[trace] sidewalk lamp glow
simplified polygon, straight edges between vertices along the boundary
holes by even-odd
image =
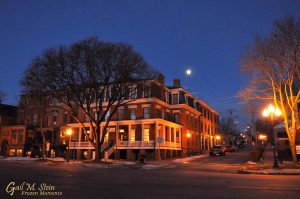
[[[282,113],[280,109],[276,107],[275,107],[271,104],[263,110],[262,115],[265,117],[270,117],[270,118],[272,125],[273,127],[274,125],[274,116],[277,117],[281,116]],[[274,157],[273,168],[279,168],[278,163],[277,155],[276,150],[276,145],[275,132],[272,133],[274,133],[273,138],[273,155]]]
[[[258,138],[260,139],[258,140],[262,140],[262,141],[267,139],[267,136],[264,134],[260,134]]]
[[[191,135],[188,131],[187,136],[189,139],[191,136]]]
[[[187,155],[189,155],[189,140],[191,136],[191,133],[189,131],[186,135],[188,139],[188,144]]]

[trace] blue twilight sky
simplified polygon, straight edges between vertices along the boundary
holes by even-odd
[[[294,0],[169,0],[106,0],[100,1],[84,0],[80,1],[70,0],[30,0],[24,1],[0,0],[0,88],[6,93],[5,103],[15,104],[20,93],[19,82],[24,71],[34,57],[38,55],[47,48],[62,44],[68,44],[90,36],[97,36],[104,40],[130,43],[142,54],[148,63],[165,75],[167,84],[171,84],[174,78],[181,78],[182,85],[198,97],[204,100],[218,110],[221,114],[230,108],[235,108],[238,115],[240,109],[239,100],[235,97],[237,93],[246,83],[245,77],[239,72],[239,60],[244,45],[251,44],[255,32],[266,33],[271,29],[274,19],[281,18],[288,15],[292,15],[300,18],[300,1]],[[184,71],[189,67],[193,72],[191,76],[186,76]]]

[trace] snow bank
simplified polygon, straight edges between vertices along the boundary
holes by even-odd
[[[144,169],[148,169],[146,170],[151,169],[156,169],[162,167],[158,165],[145,165],[140,168]]]
[[[2,160],[11,161],[34,161],[39,160],[37,158],[23,157],[19,157],[15,156],[13,157],[9,157]]]
[[[197,159],[205,158],[209,156],[207,155],[200,155],[196,156],[193,156],[185,158],[177,159],[173,160],[173,163],[181,163],[194,160]]]
[[[46,160],[48,160],[56,162],[66,162],[66,159],[60,157],[57,157],[53,158],[46,158]]]
[[[257,165],[258,163],[250,161],[249,161],[247,162],[246,163],[246,164],[253,165]]]

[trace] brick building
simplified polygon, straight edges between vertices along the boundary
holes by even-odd
[[[180,85],[180,79],[175,79],[172,86],[165,86],[164,78],[161,74],[158,80],[148,80],[142,85],[137,85],[135,99],[124,106],[119,108],[116,113],[112,116],[102,149],[108,157],[132,160],[138,160],[141,155],[145,155],[148,159],[163,159],[201,153],[220,141],[216,139],[218,127],[219,113],[203,101],[195,97]],[[38,100],[39,96],[34,96],[22,95],[18,111],[18,124],[23,124],[24,136],[24,153],[30,152],[34,156],[39,155],[44,142],[45,143],[48,155],[65,156],[66,146],[69,145],[71,152],[71,156],[78,159],[93,158],[93,146],[87,141],[87,137],[83,134],[81,125],[77,123],[62,109],[58,106],[62,106],[57,100],[45,97],[42,101]],[[72,128],[73,133],[70,140],[66,139],[65,132],[66,128]],[[11,126],[12,129],[18,126]],[[83,119],[86,116],[82,114]],[[104,121],[101,126],[105,125]]]
[[[137,88],[137,99],[118,109],[110,122],[103,149],[105,151],[109,151],[108,156],[122,159],[137,160],[141,155],[145,155],[150,159],[163,159],[201,153],[219,142],[216,138],[219,116],[217,111],[216,111],[203,101],[198,99],[186,90],[180,86],[180,79],[175,79],[172,86],[165,86],[163,75],[158,81],[150,80]],[[75,158],[91,158],[93,153],[93,146],[87,140],[85,136],[82,132],[80,124],[70,123],[66,126],[62,126],[62,132],[67,128],[72,128],[74,132],[70,142],[71,155]]]

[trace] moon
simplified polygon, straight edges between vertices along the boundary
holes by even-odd
[[[191,75],[192,73],[191,69],[187,69],[186,71],[186,75]]]

